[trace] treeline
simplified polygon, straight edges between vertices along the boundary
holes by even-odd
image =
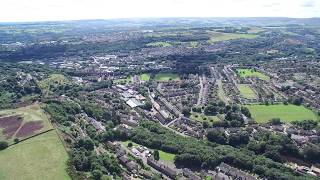
[[[197,140],[193,138],[185,137],[180,136],[168,130],[153,122],[145,121],[140,124],[141,126],[135,129],[131,139],[135,142],[155,149],[159,149],[168,152],[177,154],[175,160],[175,164],[178,166],[191,167],[214,168],[222,162],[224,162],[240,169],[249,171],[258,175],[263,178],[274,179],[313,179],[312,177],[296,174],[293,170],[281,164],[263,156],[257,155],[253,152],[243,148],[237,148],[227,145],[223,145]]]

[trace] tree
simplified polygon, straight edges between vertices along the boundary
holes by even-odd
[[[14,143],[19,143],[20,140],[17,138],[15,138],[14,141]]]
[[[269,123],[272,125],[281,125],[282,123],[280,119],[281,118],[271,118],[273,119],[269,120]]]
[[[153,154],[155,160],[158,161],[160,158],[159,151],[157,150],[155,150]]]
[[[191,109],[189,108],[183,108],[182,112],[184,116],[189,117],[190,115],[190,113]]]
[[[227,140],[225,133],[222,131],[214,130],[210,130],[209,132],[208,130],[207,136],[208,140],[212,142],[215,142],[221,144],[226,144]]]
[[[246,107],[241,107],[241,113],[245,115],[246,117],[251,118],[251,114],[248,108]]]
[[[93,178],[96,180],[100,180],[103,175],[103,173],[99,170],[93,170],[92,173]]]
[[[132,147],[133,145],[130,141],[128,144],[128,147]]]
[[[4,141],[0,141],[0,150],[3,150],[7,148],[8,146],[8,142]]]

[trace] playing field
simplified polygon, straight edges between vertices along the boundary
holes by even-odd
[[[64,149],[62,144],[54,130],[45,133],[40,135],[19,143],[8,148],[4,150],[0,151],[0,179],[13,179],[36,180],[44,180],[42,179],[50,180],[54,180],[58,179],[61,180],[70,179],[66,171],[68,155]]]
[[[34,104],[28,106],[15,109],[11,109],[5,110],[0,111],[0,140],[5,140],[12,144],[14,138],[19,138],[20,140],[30,136],[53,128],[49,121],[47,117],[44,113],[39,104]]]
[[[267,123],[270,119],[275,118],[279,118],[284,122],[290,122],[298,120],[303,120],[310,119],[317,120],[318,118],[313,111],[310,110],[302,106],[290,105],[285,105],[281,104],[279,105],[268,105],[270,106],[264,105],[251,105],[245,106],[249,109],[252,116],[258,123]]]
[[[259,72],[254,70],[255,69],[237,69],[237,71],[238,75],[242,78],[251,77],[256,77],[261,79],[267,81],[270,79],[269,77]]]
[[[252,34],[246,34],[230,33],[214,32],[213,33],[212,31],[208,33],[212,36],[211,37],[209,41],[209,43],[211,43],[212,44],[220,41],[224,41],[236,39],[253,39],[258,37],[258,35]]]
[[[181,79],[179,78],[178,74],[170,73],[159,73],[155,75],[155,80],[158,81],[166,82],[169,81],[177,81]]]
[[[249,85],[243,84],[238,84],[237,86],[239,90],[241,95],[245,98],[250,99],[255,99],[257,97],[255,92],[253,91]]]
[[[150,79],[150,74],[145,73],[140,75],[140,80],[143,81],[149,81]]]

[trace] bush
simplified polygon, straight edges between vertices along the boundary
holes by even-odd
[[[9,142],[4,141],[0,141],[0,150],[3,150],[7,148],[9,144],[7,143]]]

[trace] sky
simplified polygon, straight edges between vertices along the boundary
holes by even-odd
[[[294,17],[299,18],[320,17],[320,0],[0,0],[0,22],[13,22],[36,21],[74,20],[85,19],[106,19],[129,18],[141,18],[164,17]]]

